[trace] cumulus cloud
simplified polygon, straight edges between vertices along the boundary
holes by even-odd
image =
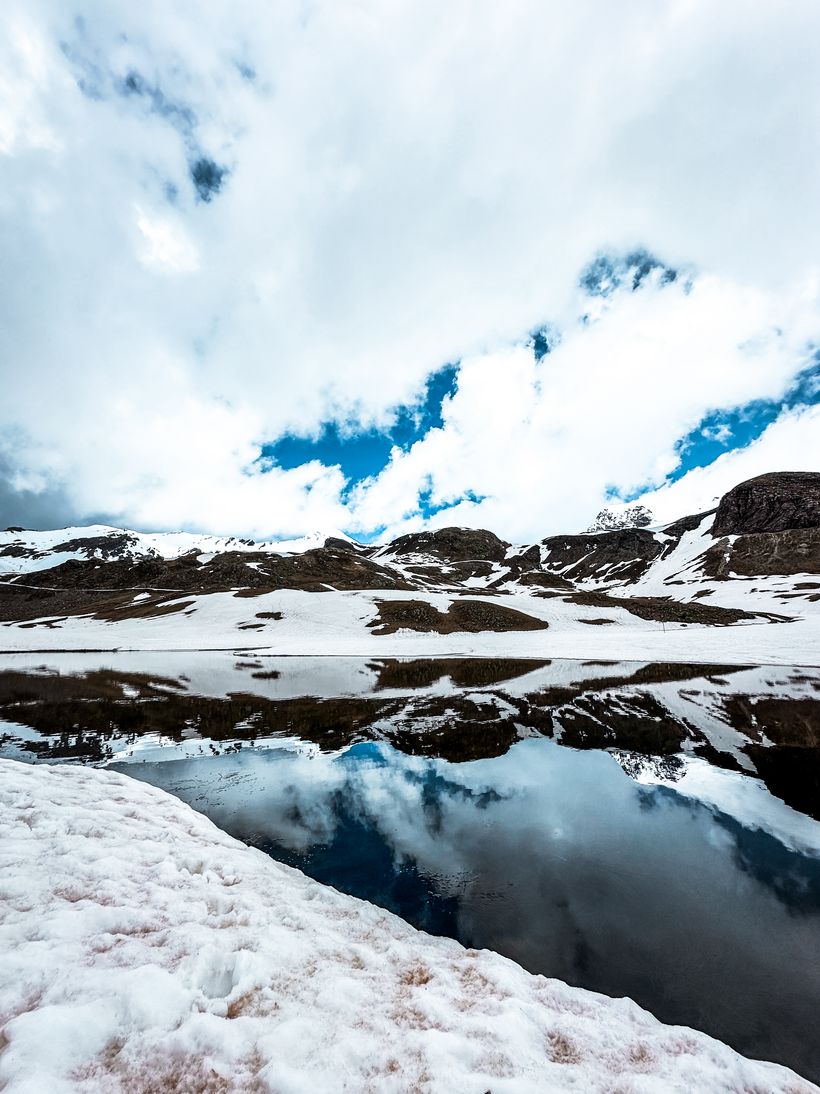
[[[807,470],[820,472],[820,405],[784,412],[751,444],[724,454],[705,467],[694,469],[675,482],[646,493],[640,501],[652,509],[657,521],[670,521],[683,514],[713,509],[722,494],[747,478],[773,471]]]
[[[674,442],[704,408],[776,392],[799,366],[815,303],[805,287],[820,247],[815,107],[820,81],[811,48],[820,31],[820,10],[808,0],[781,7],[686,0],[632,0],[624,5],[494,4],[355,4],[188,3],[9,0],[0,52],[0,215],[6,276],[0,311],[0,439],[7,520],[16,521],[14,496],[56,498],[54,513],[107,514],[126,523],[271,535],[342,526],[367,530],[418,518],[419,492],[454,503],[449,519],[495,524],[509,536],[587,521],[603,489],[657,484],[674,461]],[[287,430],[315,431],[324,420],[382,426],[400,403],[414,401],[431,370],[464,359],[444,425],[350,497],[340,470],[316,464],[283,472],[262,460],[263,447]],[[686,306],[681,285],[638,292],[580,330],[573,290],[580,269],[597,250],[641,246],[702,271]],[[564,342],[540,363],[520,343],[523,333],[549,320],[564,331]],[[674,350],[672,331],[703,357],[695,362]],[[603,419],[604,401],[621,432]]]
[[[356,515],[365,527],[379,521],[400,526],[413,517],[417,495],[425,493],[433,504],[453,506],[434,515],[433,523],[484,524],[517,539],[534,539],[556,530],[583,530],[614,488],[631,495],[658,485],[680,465],[676,441],[694,429],[711,408],[740,405],[763,398],[782,398],[799,363],[806,364],[807,347],[817,320],[817,302],[812,291],[786,297],[765,294],[712,276],[666,282],[660,270],[634,291],[626,287],[598,301],[597,315],[590,317],[590,299],[581,298],[585,319],[567,328],[555,350],[539,359],[530,344],[470,358],[462,363],[456,392],[445,404],[443,426],[416,443],[407,453],[394,451],[390,466],[356,492]],[[803,428],[791,456],[805,466],[820,469],[820,437]],[[801,418],[786,414],[775,434],[788,436]],[[752,464],[738,455],[729,465],[741,471]],[[686,494],[682,486],[670,495],[682,501]]]

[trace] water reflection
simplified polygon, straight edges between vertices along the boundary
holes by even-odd
[[[168,789],[213,818],[221,827],[325,882],[391,909],[419,927],[506,954],[530,969],[613,995],[631,996],[663,1019],[704,1029],[751,1055],[778,1060],[809,1076],[820,1078],[820,1046],[814,1030],[820,1001],[820,823],[820,686],[817,669],[488,659],[384,660],[353,658],[264,658],[215,652],[204,654],[19,655],[0,659],[0,753],[32,760],[120,763],[128,773]]]
[[[106,763],[112,760],[219,754],[247,745],[270,748],[286,738],[312,743],[319,751],[337,750],[365,740],[386,740],[405,753],[465,761],[501,755],[524,736],[546,736],[575,748],[608,748],[656,758],[672,769],[681,753],[699,756],[718,766],[759,774],[775,795],[806,814],[820,817],[820,672],[803,668],[497,659],[254,658],[217,652],[196,654],[62,654],[43,664],[34,654],[0,658],[0,754],[22,758]]]
[[[667,785],[645,785],[628,776],[613,756],[599,751],[578,752],[541,739],[520,741],[501,756],[460,764],[408,756],[385,744],[358,744],[336,756],[280,750],[127,767],[129,773],[170,790],[207,814],[222,828],[327,883],[390,908],[425,930],[453,935],[468,945],[498,950],[530,969],[615,996],[629,995],[664,1020],[706,1030],[748,1055],[777,1060],[816,1080],[820,1075],[820,1045],[815,1031],[820,995],[820,825],[793,813],[744,776],[723,771],[722,807],[699,800]]]

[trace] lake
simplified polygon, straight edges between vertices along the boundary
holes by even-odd
[[[303,658],[256,659],[222,654],[8,656],[0,661],[0,753],[30,760],[104,763],[170,791],[246,842],[334,887],[386,907],[422,929],[506,954],[530,970],[614,996],[628,995],[666,1022],[690,1025],[718,1037],[747,1055],[781,1061],[815,1081],[820,1077],[820,830],[817,789],[819,672],[812,669],[619,663]]]

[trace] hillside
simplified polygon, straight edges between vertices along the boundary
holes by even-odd
[[[550,536],[534,544],[512,545],[486,529],[447,528],[411,534],[382,545],[363,545],[342,537],[265,543],[180,533],[147,534],[99,526],[35,533],[12,528],[0,534],[0,648],[8,650],[79,648],[263,648],[292,653],[512,653],[523,656],[656,655],[659,641],[670,659],[787,660],[810,663],[820,661],[820,474],[783,472],[764,475],[741,484],[723,496],[716,511],[687,516],[660,527],[625,527],[589,533]]]

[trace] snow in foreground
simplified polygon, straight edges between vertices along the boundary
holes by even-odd
[[[514,1091],[817,1091],[783,1067],[745,1060],[720,1042],[683,1027],[666,1027],[628,1000],[614,1000],[526,973],[510,960],[422,934],[388,913],[323,886],[245,846],[171,796],[110,771],[0,762],[0,803],[2,890],[0,1013],[7,1017],[0,1053],[0,1086],[16,1094],[67,1091],[288,1092],[420,1090],[501,1094]]]

